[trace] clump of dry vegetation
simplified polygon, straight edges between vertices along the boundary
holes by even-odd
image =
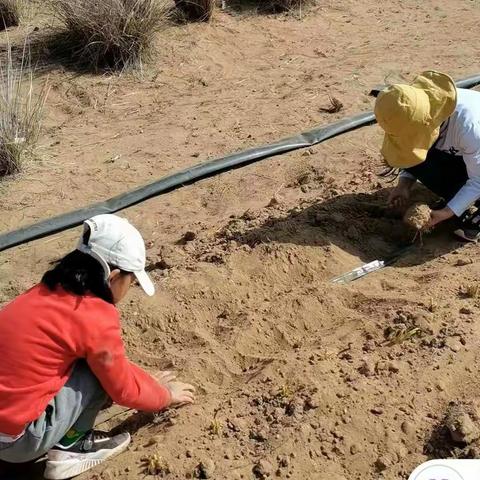
[[[23,4],[23,0],[0,0],[0,30],[14,26],[19,25],[20,21],[21,11]]]
[[[315,3],[315,0],[227,0],[226,2],[227,6],[229,2],[240,4],[242,3],[249,4],[250,8],[254,7],[257,11],[267,13],[278,13],[295,11],[297,12],[302,10],[302,9]]]
[[[210,424],[209,427],[209,432],[213,435],[218,436],[221,434],[223,427],[222,423],[218,420],[215,417]]]
[[[289,12],[296,13],[294,14],[302,13],[303,9],[315,4],[317,0],[217,0],[217,4],[224,8],[239,12],[262,13],[267,14]],[[177,2],[190,1],[188,0],[175,0]],[[200,1],[198,0],[189,0],[192,1]]]
[[[328,113],[336,113],[342,110],[344,106],[342,102],[335,97],[332,97],[329,93],[329,102],[330,104],[326,107],[322,107],[319,109],[323,112]]]
[[[215,5],[215,0],[175,0],[175,4],[178,10],[186,21],[208,21],[212,16]]]
[[[144,473],[148,475],[158,476],[162,478],[170,473],[170,467],[164,458],[157,454],[152,455],[143,457],[142,460],[144,467]]]
[[[101,68],[122,69],[134,67],[139,67],[152,52],[156,34],[166,26],[172,11],[171,3],[167,0],[48,0],[54,15],[65,27],[65,36],[62,48],[68,49],[68,54],[75,60],[95,69]]]
[[[465,298],[477,298],[479,297],[480,289],[480,285],[476,284],[465,284],[460,286],[459,291],[460,295]]]
[[[421,334],[422,332],[420,328],[413,326],[408,327],[406,326],[398,326],[392,327],[390,326],[385,329],[384,335],[385,334],[386,341],[388,346],[398,345]]]
[[[265,3],[267,4],[267,8],[273,11],[288,11],[293,10],[300,9],[308,5],[313,3],[313,0],[267,0]]]
[[[429,222],[431,217],[431,209],[426,204],[417,203],[408,208],[404,216],[404,221],[407,225],[418,231],[426,230],[425,229]]]
[[[33,72],[30,62],[30,56],[28,50],[24,48],[21,61],[17,64],[13,59],[11,46],[7,45],[6,60],[0,62],[0,177],[20,171],[26,153],[31,152],[35,146],[41,129],[44,105],[48,94],[48,86],[46,82],[42,88],[36,95],[33,86]]]

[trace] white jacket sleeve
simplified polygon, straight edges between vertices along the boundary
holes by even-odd
[[[472,204],[480,198],[480,123],[473,122],[465,128],[461,138],[462,148],[461,153],[466,166],[467,172],[469,178],[465,184],[449,202],[448,207],[458,216],[462,215]]]

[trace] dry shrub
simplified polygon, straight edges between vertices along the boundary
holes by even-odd
[[[297,14],[301,14],[303,9],[315,4],[317,0],[223,0],[222,5],[235,11],[242,12],[260,13],[267,14],[289,12]]]
[[[177,8],[181,13],[185,20],[190,21],[208,21],[212,16],[215,5],[215,0],[175,0],[175,4]]]
[[[291,11],[292,10],[300,9],[308,5],[313,3],[313,0],[267,0],[264,2],[266,5],[266,9],[277,12]]]
[[[32,151],[36,144],[41,127],[44,106],[48,92],[47,82],[37,94],[34,93],[33,82],[33,72],[30,62],[30,53],[24,48],[22,58],[18,64],[13,59],[11,46],[7,45],[7,57],[5,61],[0,62],[0,177],[20,171],[25,154]]]
[[[172,11],[171,4],[168,0],[48,0],[57,19],[61,21],[66,29],[66,38],[63,46],[74,59],[96,69],[101,68],[121,69],[140,66],[151,52],[156,34],[166,25]]]
[[[0,30],[14,26],[18,26],[20,22],[21,11],[23,0],[0,0]]]
[[[3,30],[7,28],[17,26],[26,20],[30,20],[33,14],[35,0],[0,0],[0,30]]]
[[[476,284],[464,284],[466,285],[461,285],[459,289],[459,292],[462,297],[469,298],[478,298],[480,291],[480,285]]]

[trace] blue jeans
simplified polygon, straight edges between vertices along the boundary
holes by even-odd
[[[39,418],[28,425],[23,436],[13,443],[0,443],[0,460],[12,463],[24,463],[41,457],[60,441],[71,428],[84,432],[93,428],[96,417],[107,401],[108,397],[97,379],[84,361],[78,361],[71,376],[65,385],[49,403],[45,411]]]

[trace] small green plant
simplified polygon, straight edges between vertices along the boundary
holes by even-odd
[[[279,397],[282,398],[287,399],[293,396],[293,392],[291,388],[288,384],[284,384],[280,387],[279,392]]]
[[[214,418],[211,422],[209,426],[209,432],[214,435],[216,436],[220,435],[221,432],[223,428],[223,426],[222,424],[218,419]]]
[[[170,473],[170,467],[164,458],[163,458],[158,454],[154,454],[149,456],[144,457],[142,460],[144,467],[144,473],[148,475],[158,476],[163,477]]]
[[[0,63],[0,177],[19,172],[21,169],[25,154],[32,151],[36,145],[41,128],[45,102],[48,94],[48,85],[47,81],[37,94],[34,94],[33,75],[28,48],[25,45],[21,61],[17,64],[13,58],[11,45],[7,45],[7,59]]]

